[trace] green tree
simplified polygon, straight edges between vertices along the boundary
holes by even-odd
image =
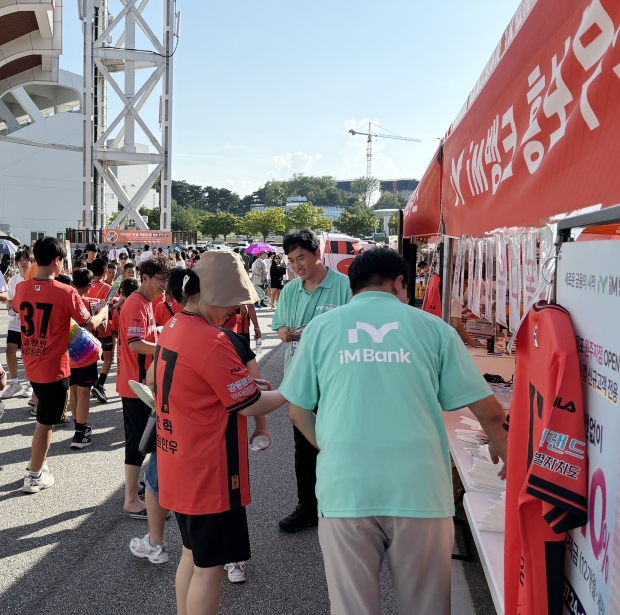
[[[364,235],[375,232],[380,222],[374,215],[371,210],[359,213],[355,213],[345,210],[337,220],[336,225],[339,231],[354,237],[358,237]]]
[[[401,209],[405,206],[407,201],[404,197],[388,192],[384,192],[374,206],[374,209]]]
[[[199,229],[202,234],[206,236],[211,237],[214,242],[219,234],[219,222],[216,215],[212,214],[207,214],[200,217],[199,225]]]
[[[288,183],[284,181],[271,180],[266,183],[264,190],[264,204],[270,206],[282,206],[286,204],[286,197],[289,196],[288,191]]]
[[[248,212],[244,218],[243,228],[246,234],[253,236],[260,235],[265,242],[267,237],[270,233],[278,234],[283,233],[286,229],[286,216],[283,209],[279,208],[272,208],[262,212],[254,211]]]
[[[300,229],[307,227],[313,230],[318,230],[329,231],[332,227],[332,223],[330,219],[324,216],[324,209],[320,207],[314,207],[311,202],[306,202],[290,208],[286,223],[287,230],[294,228]]]
[[[302,173],[296,173],[288,181],[288,196],[302,196],[308,198],[309,201],[321,205],[339,206],[344,207],[347,203],[346,193],[342,190],[338,189],[336,179],[330,176],[308,176]]]
[[[233,214],[225,212],[220,212],[215,216],[218,222],[219,228],[219,234],[223,236],[225,242],[228,236],[238,231],[240,227],[241,219]]]
[[[185,208],[173,203],[171,209],[171,229],[181,231],[198,231],[200,219],[200,211],[192,208]]]
[[[141,207],[139,211],[140,215],[147,218],[147,224],[150,230],[159,230],[160,226],[160,209],[159,207],[151,209],[145,207]]]
[[[380,188],[380,182],[377,178],[371,177],[362,177],[352,181],[350,190],[353,196],[366,205],[370,205],[370,201],[374,192]]]

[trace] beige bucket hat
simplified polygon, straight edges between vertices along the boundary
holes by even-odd
[[[214,306],[231,306],[258,302],[258,296],[240,259],[234,252],[222,251],[211,251],[202,254],[198,263],[193,271],[197,274],[200,280],[200,299],[202,304]]]

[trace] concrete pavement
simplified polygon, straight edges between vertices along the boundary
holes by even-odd
[[[156,566],[134,557],[128,549],[130,538],[147,533],[146,523],[123,516],[123,425],[119,399],[114,390],[114,367],[106,387],[111,402],[105,405],[93,400],[90,420],[93,427],[93,445],[81,451],[70,451],[71,426],[56,428],[48,462],[57,481],[54,487],[35,495],[25,495],[21,491],[34,423],[24,397],[5,401],[6,411],[0,425],[0,613],[9,615],[56,614],[110,615],[175,614],[174,576],[181,549],[180,536],[174,518],[167,523],[166,540],[171,562]],[[330,611],[316,528],[289,536],[278,531],[277,522],[296,506],[292,429],[282,408],[267,418],[274,442],[270,450],[250,454],[252,501],[248,514],[253,555],[247,567],[248,582],[235,586],[224,580],[220,610],[221,614],[322,615]],[[479,564],[453,562],[453,613],[460,615],[484,615],[494,613]],[[284,348],[269,327],[273,311],[263,309],[259,315],[263,331],[263,354],[260,361],[262,376],[277,386],[282,378]],[[387,570],[383,568],[384,614],[393,615],[397,612]],[[0,309],[0,358],[4,366],[7,316],[4,306]],[[475,609],[468,584],[475,588]],[[192,481],[190,476],[179,479]]]

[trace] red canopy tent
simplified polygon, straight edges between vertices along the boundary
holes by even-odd
[[[501,41],[459,115],[444,138],[443,161],[434,158],[405,209],[404,237],[436,230],[441,205],[448,235],[481,234],[498,228],[539,224],[551,216],[595,205],[605,207],[620,203],[620,174],[617,169],[616,151],[620,136],[620,44],[615,35],[620,25],[620,4],[615,0],[524,0],[504,33]],[[441,180],[439,191],[436,183],[439,176]]]

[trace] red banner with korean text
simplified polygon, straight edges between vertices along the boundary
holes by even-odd
[[[460,114],[448,133],[444,145],[443,212],[447,233],[451,235],[478,234],[503,227],[536,225],[551,216],[599,204],[605,207],[620,203],[620,173],[618,169],[618,146],[620,138],[620,3],[616,0],[524,0],[504,34],[503,38]]]
[[[421,235],[436,234],[439,228],[440,218],[441,184],[442,171],[441,166],[441,146],[436,153],[421,179],[416,189],[410,196],[405,207],[403,217],[403,236],[408,237]]]
[[[103,239],[104,243],[121,245],[131,242],[132,244],[165,245],[172,245],[172,231],[166,230],[134,230],[112,229],[104,229],[103,234]]]

